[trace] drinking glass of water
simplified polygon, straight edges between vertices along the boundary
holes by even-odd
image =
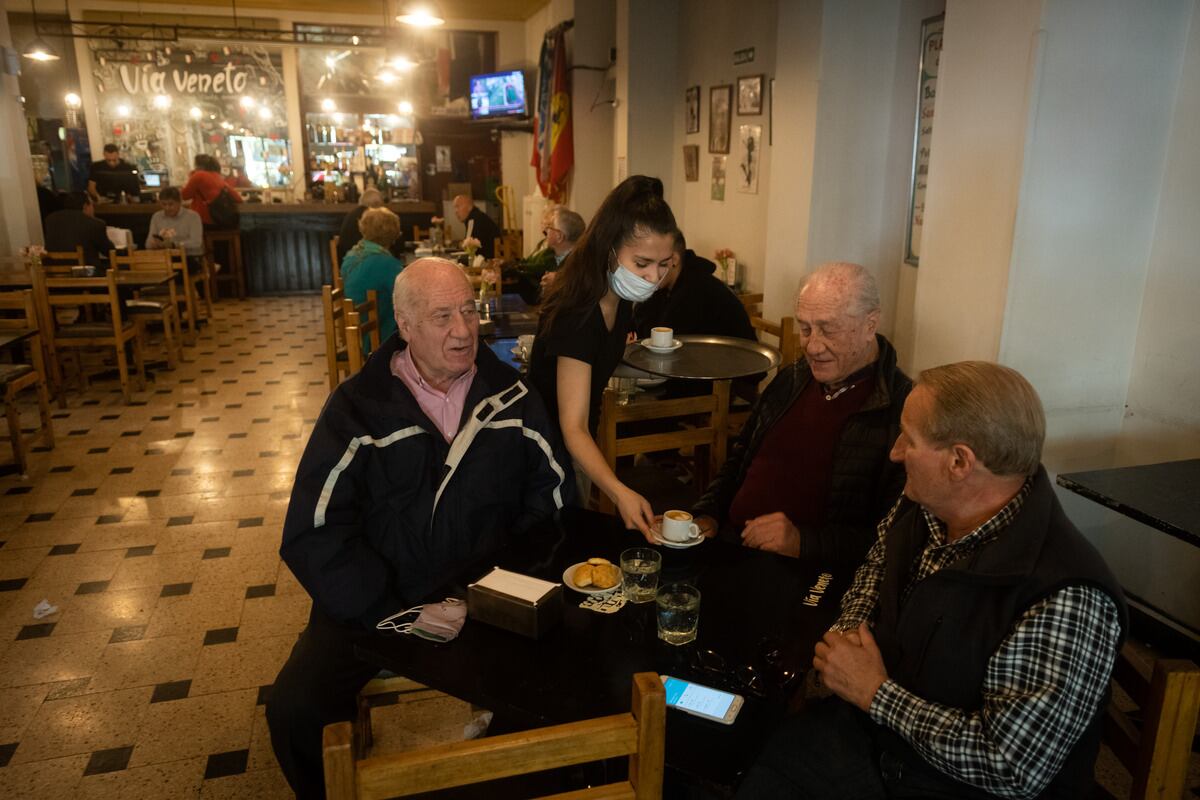
[[[655,600],[661,567],[661,554],[652,548],[630,548],[622,552],[620,556],[624,594],[630,603],[645,603]]]
[[[680,645],[694,641],[697,635],[700,601],[700,592],[695,586],[683,583],[671,583],[659,590],[656,597],[658,637],[669,644]]]

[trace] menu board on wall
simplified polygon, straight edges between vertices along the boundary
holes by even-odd
[[[938,73],[943,34],[944,14],[923,20],[921,32],[922,45],[919,72],[918,97],[914,142],[912,176],[906,242],[905,262],[916,266],[919,262],[925,207],[925,198],[933,130]]]
[[[115,28],[113,40],[90,40],[91,66],[105,139],[119,145],[123,157],[144,170],[166,170],[173,184],[185,181],[196,153],[215,155],[237,180],[260,186],[283,186],[289,182],[287,128],[287,116],[280,49],[253,45],[228,45],[197,41],[167,44],[119,37]]]

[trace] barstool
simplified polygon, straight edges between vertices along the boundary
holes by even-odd
[[[219,287],[223,282],[233,283],[235,295],[240,299],[246,298],[246,281],[242,258],[240,230],[213,230],[205,232],[205,249],[213,269],[217,271],[217,262],[215,258],[214,245],[219,242],[224,242],[227,256],[219,271],[214,272],[214,295],[219,297]]]

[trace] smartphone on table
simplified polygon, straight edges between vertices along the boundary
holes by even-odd
[[[728,725],[734,722],[744,702],[744,698],[739,695],[715,689],[690,681],[662,674],[661,679],[664,685],[666,705],[693,715]]]

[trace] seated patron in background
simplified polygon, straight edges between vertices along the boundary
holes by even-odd
[[[121,159],[118,146],[109,142],[103,149],[103,160],[92,162],[90,169],[87,190],[94,202],[119,199],[121,192],[125,192],[128,200],[137,202],[140,196],[140,184],[135,166]]]
[[[356,304],[366,302],[368,290],[377,291],[380,340],[385,341],[396,332],[396,324],[392,301],[392,287],[405,264],[390,253],[390,248],[400,236],[400,221],[396,214],[385,207],[368,209],[359,220],[359,227],[362,237],[347,255],[341,266],[341,273],[346,295]],[[369,350],[369,340],[364,335],[363,350]]]
[[[904,406],[900,434],[890,456],[908,472],[903,496],[878,526],[878,538],[842,601],[840,618],[817,646],[813,663],[833,697],[816,703],[783,724],[744,781],[739,798],[992,798],[1080,798],[1090,796],[1110,676],[1127,625],[1122,590],[1099,554],[1066,517],[1040,460],[1045,428],[1043,409],[1034,388],[1016,371],[990,362],[963,362],[923,371]]]
[[[346,214],[339,231],[337,248],[339,263],[345,260],[346,256],[362,237],[359,227],[359,223],[364,213],[370,209],[385,207],[383,195],[378,189],[370,188],[363,192],[358,206]],[[402,235],[397,235],[394,245],[389,246],[393,254],[398,258],[402,257],[402,251],[397,252],[397,248],[402,242]]]
[[[228,192],[234,203],[242,203],[243,199],[236,189],[228,185],[221,174],[221,167],[219,161],[211,155],[200,153],[195,156],[194,168],[181,192],[182,199],[190,202],[190,208],[200,216],[206,230],[221,228],[215,223],[208,207],[219,197],[222,191]]]
[[[108,254],[113,246],[106,233],[107,227],[104,221],[95,216],[95,206],[90,196],[83,192],[71,192],[64,197],[63,210],[52,213],[46,218],[45,247],[49,252],[74,251],[77,246],[82,246],[85,264],[97,267],[97,274],[103,274],[108,265]]]
[[[748,546],[792,556],[818,557],[824,562],[859,562],[874,540],[874,527],[903,488],[904,468],[889,462],[888,452],[899,431],[900,413],[912,383],[898,367],[894,347],[877,331],[881,310],[874,276],[860,265],[836,262],[823,265],[806,278],[797,297],[796,316],[804,358],[781,368],[753,408],[726,461],[693,511],[707,536],[719,532]]]
[[[357,692],[379,669],[355,659],[353,642],[374,632],[378,622],[419,603],[457,578],[460,572],[501,549],[574,499],[570,468],[540,398],[486,347],[479,347],[478,319],[471,287],[459,266],[441,259],[420,259],[405,269],[395,282],[395,305],[399,336],[390,338],[359,372],[334,390],[320,416],[300,462],[282,535],[281,557],[313,599],[310,621],[275,681],[266,707],[273,749],[293,790],[301,798],[324,797],[321,740],[325,724],[355,718]]]
[[[181,191],[175,187],[166,187],[159,192],[158,197],[161,208],[151,217],[148,236],[145,243],[146,249],[183,249],[186,256],[189,271],[200,269],[204,251],[203,225],[200,216],[194,211],[182,207]]]
[[[495,257],[495,240],[503,235],[499,226],[484,212],[475,206],[469,197],[465,195],[458,195],[452,200],[455,213],[460,222],[468,225],[469,230],[468,235],[480,240],[479,252],[486,260]]]

